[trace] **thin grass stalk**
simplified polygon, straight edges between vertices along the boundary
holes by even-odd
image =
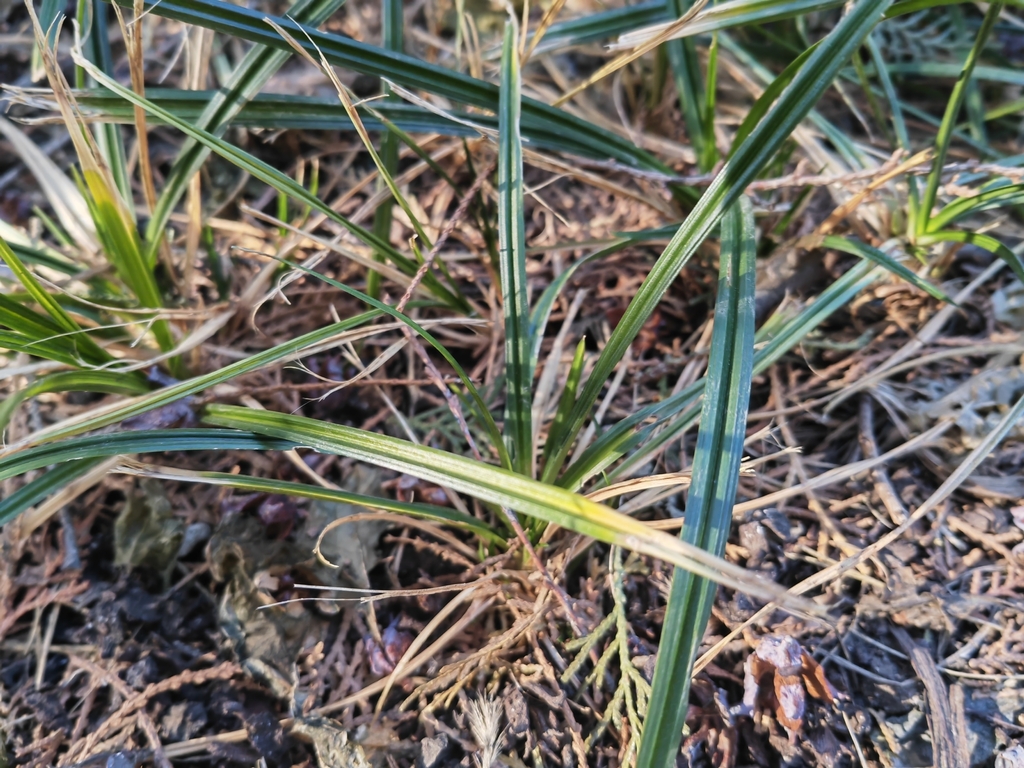
[[[994,3],[989,6],[976,37],[948,101],[946,109],[935,140],[935,152],[931,171],[927,178],[917,221],[917,236],[927,232],[936,202],[943,169],[956,123],[965,97],[972,73],[990,34],[1004,8],[1003,3]]]
[[[705,167],[707,156],[704,148],[707,136],[705,104],[705,89],[696,47],[696,41],[692,38],[671,39],[663,44],[668,56],[688,137],[698,159],[699,169],[702,173],[709,171],[711,167]],[[688,0],[666,0],[666,9],[669,16],[675,19],[684,16],[690,9],[693,3]]]
[[[505,433],[507,446],[516,470],[529,476],[533,475],[532,405],[532,370],[530,366],[529,329],[530,316],[527,291],[525,228],[523,202],[523,166],[520,130],[520,74],[514,22],[506,23],[501,68],[501,94],[499,110],[498,215],[500,270],[505,337],[506,379]]]
[[[884,96],[889,104],[894,133],[899,146],[908,153],[913,152],[900,101],[880,50],[873,35],[869,35],[865,42],[872,59]],[[920,195],[918,181],[911,173],[904,177],[908,188],[907,213],[907,232],[916,232],[918,212],[920,207]]]
[[[756,241],[752,206],[742,197],[722,219],[722,259],[706,388],[692,472],[692,481],[681,539],[721,557],[731,528],[732,514],[744,444],[754,356],[755,274]],[[687,710],[690,676],[718,585],[680,569],[675,570],[662,632],[650,701],[637,762],[638,768],[674,765]]]

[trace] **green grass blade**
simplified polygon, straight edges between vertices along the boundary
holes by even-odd
[[[401,0],[381,0],[383,48],[404,54],[404,26],[403,5]],[[400,138],[390,131],[385,131],[381,136],[379,158],[392,178],[397,174]],[[373,226],[373,233],[383,240],[389,240],[393,216],[393,206],[390,201],[384,201],[374,213]],[[368,276],[367,293],[374,298],[379,298],[379,273],[371,272]],[[391,89],[386,84],[383,89],[385,97],[391,97]],[[377,260],[383,260],[386,255],[378,253]]]
[[[50,318],[21,305],[16,299],[17,294],[0,294],[0,325],[10,330],[0,336],[0,348],[6,348],[65,363],[73,367],[85,365],[105,365],[111,358],[89,338],[84,330],[65,330]]]
[[[585,337],[578,342],[563,391],[561,395],[554,419],[549,429],[546,447],[559,444],[566,427],[569,415],[576,399],[585,361],[586,341]],[[548,454],[545,450],[544,461],[548,460]]]
[[[314,485],[219,472],[194,471],[183,471],[159,467],[139,466],[132,469],[132,473],[162,479],[209,484],[254,493],[279,494],[296,497],[350,504],[400,514],[453,526],[471,532],[487,542],[504,548],[507,541],[480,520],[457,510],[424,503],[410,503],[327,488]]]
[[[79,0],[77,12],[84,38],[83,43],[83,53],[94,64],[108,74],[113,74],[115,69],[109,39],[109,17],[107,5],[101,0]],[[133,196],[123,136],[119,127],[114,125],[98,125],[94,132],[98,148],[108,166],[120,194],[128,208],[132,207]]]
[[[859,0],[811,55],[770,111],[742,144],[702,196],[659,259],[631,302],[607,343],[573,410],[566,436],[554,455],[556,459],[545,467],[545,481],[552,481],[567,456],[571,443],[587,418],[602,388],[666,290],[720,219],[728,207],[739,198],[748,184],[771,158],[829,85],[853,52],[879,21],[890,0]]]
[[[929,231],[929,223],[936,203],[943,167],[945,163],[953,133],[965,96],[968,83],[990,33],[998,20],[1004,6],[1000,3],[994,3],[989,6],[974,43],[961,70],[959,77],[950,96],[935,142],[935,154],[931,170],[927,178],[917,222],[917,235]]]
[[[525,229],[523,201],[523,166],[520,130],[520,72],[514,25],[506,23],[501,69],[501,95],[499,111],[498,184],[499,258],[504,321],[506,402],[505,409],[505,436],[513,467],[522,474],[532,475],[533,453],[531,406],[533,371],[530,366],[528,288],[527,283]]]
[[[902,109],[901,101],[898,96],[880,50],[873,35],[869,35],[865,42],[875,67],[882,90],[890,108],[893,129],[899,146],[908,153],[913,151]],[[920,203],[918,179],[909,173],[905,178],[905,182],[908,186],[907,219],[907,231],[916,233],[916,224]]]
[[[237,115],[291,56],[291,52],[258,45],[250,48],[222,89],[206,95],[201,112],[193,121],[197,129],[206,131],[219,138]],[[146,240],[153,253],[158,247],[171,214],[185,192],[190,180],[210,154],[210,147],[190,136],[183,144],[168,176],[146,230]],[[288,15],[300,23],[316,28],[325,21],[343,4],[344,0],[298,0],[288,9]],[[147,97],[152,98],[148,88]]]
[[[744,444],[754,356],[755,274],[756,243],[753,208],[744,197],[722,218],[722,259],[706,387],[682,535],[683,540],[721,557],[730,531]],[[691,669],[708,620],[718,585],[679,569],[675,571],[662,630],[652,688],[637,764],[638,768],[674,765],[688,704]]]
[[[73,438],[21,451],[0,459],[0,480],[5,480],[42,467],[80,460],[141,453],[156,453],[188,451],[258,450],[290,450],[296,447],[295,442],[231,429],[201,429],[146,430],[121,432]]]
[[[816,110],[812,109],[807,113],[806,120],[824,135],[834,146],[840,157],[852,168],[866,168],[865,160],[858,146],[846,132],[835,125]],[[732,36],[722,33],[720,37],[721,46],[734,55],[753,76],[769,87],[777,76],[759,61],[759,57],[739,44]]]
[[[959,78],[964,66],[952,62],[930,61],[919,62],[898,62],[886,64],[886,68],[890,74],[895,75],[913,76],[923,78]],[[1024,84],[1024,73],[1019,68],[984,65],[977,65],[972,69],[971,77],[979,82],[1000,83],[1012,85],[1019,85]]]
[[[157,310],[163,307],[163,298],[156,282],[154,271],[155,263],[148,260],[142,249],[138,234],[119,200],[114,197],[120,193],[109,188],[105,180],[93,171],[86,170],[83,188],[87,187],[86,200],[92,212],[98,236],[103,246],[104,252],[120,278],[128,287],[141,306]],[[161,350],[167,352],[174,348],[174,339],[167,320],[157,320],[152,323],[152,332]],[[85,64],[95,76],[106,78],[90,63]],[[173,360],[172,369],[176,376],[182,374]]]
[[[1004,260],[1018,279],[1024,282],[1024,265],[1019,257],[1011,250],[994,237],[986,234],[951,230],[940,230],[919,236],[916,241],[918,245],[925,246],[943,242],[952,242],[970,244],[984,249]]]
[[[602,11],[559,22],[549,28],[536,53],[550,52],[624,35],[658,24],[674,21],[678,16],[671,15],[667,6],[660,0]],[[843,0],[733,0],[707,7],[679,32],[681,37],[694,37],[728,29],[780,21],[844,6]],[[967,0],[901,0],[892,5],[882,17],[888,19],[933,8],[961,4]],[[1006,5],[1024,7],[1022,0],[1014,0]],[[620,45],[631,47],[627,37]]]
[[[0,259],[5,263],[29,294],[47,313],[62,332],[74,335],[74,341],[80,352],[96,362],[103,362],[113,359],[109,353],[102,349],[84,333],[80,325],[70,317],[60,304],[46,291],[33,274],[29,271],[3,238],[0,238]]]
[[[792,605],[792,598],[779,588],[747,574],[743,569],[661,532],[653,530],[643,523],[583,497],[510,471],[460,456],[392,437],[298,416],[223,405],[209,405],[203,420],[212,425],[246,429],[325,452],[341,455],[400,472],[464,493],[489,503],[568,528],[584,535],[661,559],[721,583],[734,583],[739,590],[774,600],[781,599]],[[820,610],[801,600],[802,609]],[[0,461],[0,480],[3,476],[3,465]]]
[[[704,146],[708,132],[705,126],[703,109],[705,101],[703,77],[697,55],[696,42],[691,38],[668,40],[664,45],[670,62],[688,138],[701,165],[700,170],[707,173],[711,168],[704,165],[706,157]],[[667,15],[673,18],[679,18],[685,15],[693,4],[687,0],[665,0]]]
[[[909,283],[939,300],[951,303],[955,303],[952,298],[938,287],[920,277],[890,255],[881,250],[851,238],[835,236],[825,236],[822,241],[822,246],[860,257],[879,265]]]
[[[734,135],[732,153],[739,149],[764,117],[783,91],[791,82],[817,47],[817,43],[803,52],[786,67],[768,86],[750,109]]]
[[[718,161],[719,155],[715,133],[715,122],[718,74],[719,34],[714,32],[708,54],[708,64],[705,77],[702,122],[704,133],[700,166],[710,171]]]
[[[1019,204],[1024,194],[1024,184],[1008,184],[983,191],[972,197],[961,197],[944,207],[929,220],[926,232],[934,232],[944,229],[956,221],[969,215],[985,210]]]
[[[353,130],[353,125],[336,99],[282,94],[259,94],[243,106],[230,124],[235,127],[275,130]],[[406,102],[374,103],[371,111],[368,104],[357,108],[365,127],[371,131],[391,130],[386,120],[402,131],[476,138],[481,131],[497,131],[497,116],[451,109],[442,115]],[[187,91],[164,88],[147,88],[145,97],[183,122],[196,123],[204,105],[219,92],[215,91]],[[132,107],[104,88],[74,91],[78,102],[91,117],[131,124],[133,117]],[[595,154],[586,141],[546,123],[537,122],[527,128],[525,135],[536,148],[588,156]],[[33,95],[32,105],[45,104],[45,99]],[[152,124],[166,124],[156,116]]]
[[[397,252],[390,244],[382,241],[371,232],[355,224],[339,214],[293,179],[260,160],[224,141],[181,120],[93,69],[91,73],[107,88],[133,104],[141,107],[205,145],[225,159],[281,192],[321,213],[350,232],[365,243],[388,254],[397,267],[407,274],[415,274],[418,265]],[[440,284],[429,272],[422,283],[448,305],[462,310],[466,309],[465,304]],[[86,61],[82,66],[91,67]]]
[[[312,56],[319,57],[318,48],[331,64],[363,74],[386,78],[407,88],[419,89],[467,104],[498,112],[499,90],[495,85],[414,58],[355,41],[340,35],[323,33],[280,17],[272,17],[219,0],[161,0],[146,3],[146,10],[157,15],[209,28],[263,45],[290,49],[289,44],[263,20],[268,18],[292,35]],[[522,99],[523,134],[528,138],[537,127],[549,134],[559,131],[574,137],[578,146],[585,147],[590,155],[606,159],[610,157],[629,165],[664,172],[671,172],[651,155],[637,148],[627,139],[613,134],[585,120],[532,99]],[[132,0],[116,0],[120,4],[129,6]]]
[[[90,471],[101,462],[103,458],[93,458],[67,461],[59,464],[49,471],[0,500],[0,526],[5,525],[24,511],[73,482]]]
[[[42,243],[34,242],[9,225],[0,220],[0,236],[11,250],[22,262],[44,267],[69,276],[79,274],[82,270],[76,265],[69,261],[58,252]]]
[[[52,373],[9,395],[0,405],[0,432],[4,429],[18,406],[28,399],[44,393],[77,391],[109,394],[138,395],[149,391],[150,387],[143,376],[136,374],[129,374],[111,371],[90,371],[86,370]]]

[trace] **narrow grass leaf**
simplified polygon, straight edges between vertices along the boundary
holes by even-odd
[[[29,508],[83,476],[103,461],[102,457],[88,459],[70,460],[58,464],[52,469],[0,500],[0,526],[5,525]]]
[[[819,44],[815,44],[803,52],[786,67],[768,86],[750,109],[734,136],[731,154],[741,147],[746,139],[757,126],[774,103],[800,70]]]
[[[894,133],[899,146],[910,154],[913,150],[904,116],[901,101],[897,94],[883,57],[873,34],[868,36],[865,42],[876,69],[876,73],[886,100],[889,104]],[[911,173],[904,178],[908,188],[907,215],[907,231],[916,233],[916,224],[920,203],[918,180]]]
[[[951,297],[938,287],[919,276],[890,255],[879,249],[854,239],[836,236],[827,236],[822,239],[822,246],[860,257],[868,260],[883,267],[895,275],[937,299],[951,303],[955,303]]]
[[[79,460],[140,453],[157,453],[185,451],[270,450],[291,450],[297,446],[294,442],[232,429],[199,429],[143,430],[77,437],[24,450],[0,459],[0,480],[5,480],[44,467]]]
[[[404,16],[402,0],[381,0],[381,15],[383,48],[400,53],[404,53]],[[399,149],[401,141],[392,131],[384,131],[380,139],[380,158],[389,175],[393,177],[397,174]],[[375,210],[372,228],[374,234],[385,240],[389,240],[393,216],[393,206],[390,201],[386,201]],[[379,276],[375,271],[368,274],[367,293],[374,298],[379,298]],[[387,100],[393,100],[390,87],[385,84],[382,92]],[[381,261],[387,258],[385,254],[379,253],[376,258]]]
[[[941,230],[919,236],[916,240],[917,245],[926,246],[943,242],[954,242],[974,245],[992,253],[1005,261],[1018,279],[1024,282],[1024,265],[1020,257],[994,237],[986,234],[952,230]]]
[[[292,35],[310,53],[316,55],[318,48],[331,64],[363,74],[386,78],[407,88],[420,89],[452,100],[498,112],[499,88],[493,84],[435,65],[428,64],[413,57],[355,41],[340,35],[323,33],[280,17],[273,17],[219,0],[161,0],[146,3],[147,10],[157,15],[209,28],[253,42],[283,49],[289,45],[264,20],[269,18]],[[615,135],[588,121],[532,99],[523,98],[522,110],[524,135],[529,138],[532,131],[539,128],[549,135],[560,132],[572,137],[576,146],[586,150],[586,154],[604,159],[611,158],[632,166],[670,173],[666,166],[625,138]],[[130,5],[133,0],[117,0],[118,4]]]
[[[585,362],[586,338],[584,337],[578,342],[563,391],[560,397],[555,416],[549,429],[546,447],[559,444],[566,428],[571,410],[575,402]],[[547,461],[549,457],[546,450],[544,460]]]
[[[296,129],[305,130],[353,130],[353,125],[336,99],[286,94],[259,94],[244,105],[229,124],[234,127],[274,130]],[[404,102],[384,103],[357,106],[362,120],[369,131],[392,131],[392,125],[400,131],[463,137],[477,137],[482,132],[497,133],[497,116],[448,108],[442,113]],[[196,123],[205,104],[219,91],[188,91],[164,88],[147,88],[145,95],[153,104],[187,123]],[[74,94],[89,118],[126,123],[132,123],[132,107],[106,88],[75,90]],[[552,125],[538,122],[525,128],[525,135],[535,148],[587,156],[595,154],[586,140]],[[52,103],[46,97],[15,90],[17,100],[40,109],[53,109]],[[43,123],[53,122],[52,118],[43,116],[33,120]],[[155,115],[152,124],[167,124]]]
[[[710,166],[705,167],[706,153],[704,146],[708,132],[705,125],[705,115],[703,111],[705,99],[704,83],[697,54],[696,43],[692,38],[682,39],[678,38],[669,40],[663,44],[669,59],[687,135],[700,163],[700,171],[705,172],[710,171]],[[693,4],[688,0],[665,0],[666,10],[671,18],[681,18],[689,12]]]
[[[143,107],[149,113],[157,116],[208,147],[225,159],[281,192],[325,215],[368,245],[388,254],[397,267],[407,274],[416,274],[417,264],[398,253],[391,245],[377,238],[374,234],[339,214],[293,179],[264,162],[222,140],[179,119],[92,68],[92,75],[107,88],[133,104]],[[464,304],[439,282],[429,272],[424,279],[423,284],[449,306],[462,309]],[[82,67],[91,68],[90,63],[82,61]]]
[[[149,391],[150,387],[141,375],[108,371],[96,371],[84,370],[52,373],[33,382],[24,388],[10,393],[4,401],[0,402],[0,432],[4,429],[18,406],[26,400],[43,393],[62,392],[89,392],[109,394],[138,395]]]
[[[964,63],[949,99],[935,141],[935,152],[931,170],[927,178],[917,222],[917,235],[930,231],[930,222],[936,202],[942,174],[954,130],[966,93],[971,76],[991,31],[998,20],[1004,6],[1002,3],[994,3],[989,6],[971,49]]]
[[[80,325],[70,317],[60,304],[47,292],[32,273],[24,265],[4,239],[0,238],[0,259],[6,264],[28,293],[47,313],[62,332],[75,335],[75,342],[79,349],[95,361],[105,361],[113,359],[109,353],[102,349],[84,333]]]
[[[722,220],[722,256],[708,371],[682,539],[720,558],[730,531],[745,437],[754,357],[755,275],[756,244],[753,208],[745,198],[739,199]],[[662,631],[649,706],[637,761],[638,768],[672,765],[678,752],[688,704],[691,671],[711,610],[718,585],[678,568],[674,574]]]
[[[107,4],[101,0],[79,0],[77,10],[79,23],[84,35],[83,42],[83,53],[94,64],[108,74],[114,75],[115,68],[110,43],[108,12]],[[99,125],[94,128],[96,145],[110,172],[118,191],[126,206],[134,215],[133,196],[123,136],[119,127],[114,125]]]
[[[498,170],[498,198],[499,258],[505,342],[505,435],[513,467],[522,474],[531,475],[533,462],[532,420],[531,416],[533,371],[530,366],[530,337],[524,212],[523,203],[523,166],[520,130],[520,72],[514,24],[508,22],[505,28],[501,72],[501,89],[499,111]]]
[[[946,228],[956,221],[965,217],[985,210],[1019,204],[1024,200],[1024,184],[1006,184],[1006,185],[983,191],[974,196],[958,198],[943,208],[930,219],[927,226],[927,232],[935,232]]]

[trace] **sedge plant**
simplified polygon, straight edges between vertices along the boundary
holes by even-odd
[[[33,105],[53,107],[72,135],[80,167],[73,185],[91,219],[62,234],[63,251],[0,230],[9,294],[0,296],[0,346],[41,362],[36,375],[0,405],[0,424],[6,424],[23,402],[42,393],[89,390],[123,397],[31,433],[0,450],[0,481],[50,468],[0,501],[1,524],[90,473],[109,457],[207,450],[287,451],[303,446],[411,475],[480,501],[490,518],[423,503],[403,502],[253,476],[190,470],[124,458],[119,470],[171,480],[337,501],[433,520],[475,539],[484,553],[503,548],[515,533],[536,544],[552,524],[675,565],[654,679],[631,761],[645,768],[675,765],[685,720],[690,674],[720,584],[797,611],[821,610],[723,559],[739,480],[752,381],[868,286],[889,274],[948,301],[927,271],[937,247],[968,243],[991,251],[1024,277],[1019,257],[995,236],[964,226],[993,211],[1020,205],[1024,187],[1001,177],[978,176],[974,195],[947,201],[940,190],[950,145],[962,135],[961,113],[1002,4],[988,6],[936,131],[923,184],[909,176],[903,214],[876,243],[819,230],[802,247],[847,253],[860,260],[798,312],[781,311],[755,327],[756,264],[764,243],[748,191],[796,137],[809,152],[820,145],[804,131],[809,124],[832,141],[847,171],[869,169],[872,158],[815,110],[822,96],[844,78],[862,86],[888,115],[898,147],[913,151],[893,71],[873,37],[880,23],[945,4],[937,0],[736,0],[704,7],[663,44],[695,162],[714,178],[705,189],[671,180],[682,220],[668,230],[668,242],[602,348],[592,353],[580,339],[552,397],[539,390],[541,351],[552,310],[580,267],[666,232],[623,233],[571,265],[540,293],[531,292],[525,222],[524,150],[572,154],[671,179],[673,168],[623,136],[578,114],[522,95],[522,56],[528,45],[533,57],[613,35],[636,46],[691,8],[682,0],[667,0],[550,25],[536,48],[509,22],[502,37],[497,82],[476,78],[404,53],[401,2],[383,0],[384,40],[380,47],[319,30],[341,0],[298,0],[284,17],[270,17],[221,0],[162,0],[141,5],[146,13],[208,28],[252,44],[220,91],[128,88],[113,77],[109,53],[83,38],[73,49],[78,88],[65,83],[52,47],[52,3],[37,24],[37,61],[50,79],[51,94],[23,97]],[[218,330],[216,323],[187,336],[173,319],[174,267],[160,260],[172,250],[171,220],[192,179],[213,154],[349,236],[367,252],[365,291],[281,255],[267,267],[318,281],[361,302],[365,310],[209,372],[192,372],[182,356]],[[301,416],[211,402],[188,427],[93,432],[174,405],[247,374],[364,338],[383,329],[400,330],[427,360],[440,359],[455,373],[445,401],[474,456],[423,446],[402,438]],[[496,391],[482,391],[413,306],[471,322],[480,318],[471,294],[444,267],[396,179],[401,148],[429,160],[412,133],[488,138],[496,148],[496,262],[504,362]],[[692,384],[598,431],[594,410],[632,345],[678,275],[708,242],[719,245],[718,279],[707,373]],[[382,202],[369,229],[340,213],[306,185],[225,139],[231,127],[353,129],[374,159]],[[630,477],[696,424],[692,477],[680,539],[586,495]],[[143,228],[132,194],[119,123],[172,128],[185,137]],[[338,81],[340,100],[260,94],[262,88],[296,51],[331,73],[334,67],[382,78],[383,101],[355,104]],[[775,74],[755,64],[733,32],[847,6],[826,36]],[[720,56],[748,64],[764,86],[725,148],[715,127]],[[406,248],[390,241],[396,205],[418,235]],[[382,299],[385,280],[410,292],[419,303],[394,305]],[[398,98],[404,90],[445,99],[444,108]],[[108,7],[100,0],[82,0],[92,24]],[[56,290],[54,274],[69,276],[75,291]],[[513,531],[500,511],[525,524]],[[161,367],[173,380],[146,372]]]

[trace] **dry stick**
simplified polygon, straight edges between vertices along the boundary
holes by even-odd
[[[931,149],[926,149],[893,168],[887,170],[863,189],[833,211],[829,216],[815,231],[815,236],[823,236],[828,234],[844,219],[848,216],[874,191],[893,179],[916,167],[928,162],[933,154]]]
[[[962,711],[959,718],[955,718],[952,711],[950,698],[938,668],[928,652],[914,642],[906,631],[900,627],[892,627],[891,630],[905,653],[909,656],[912,666],[924,685],[928,719],[933,749],[933,765],[937,768],[953,768],[969,765],[971,761],[966,738],[960,745],[956,742],[957,726],[963,718]]]
[[[881,465],[870,471],[875,492],[879,497],[886,509],[892,521],[896,525],[903,523],[907,518],[907,512],[892,483],[885,466]],[[861,397],[859,413],[859,435],[861,449],[865,459],[876,459],[880,455],[874,432],[874,420],[873,401],[867,394]]]
[[[921,506],[900,525],[854,556],[845,559],[815,574],[789,590],[791,594],[799,595],[841,577],[867,559],[874,557],[904,534],[915,524],[948,498],[974,471],[1024,415],[1024,397],[1022,397],[989,434],[964,460],[957,468]],[[706,667],[726,645],[737,637],[748,627],[770,614],[776,607],[770,602],[749,619],[733,630],[704,654],[693,667],[695,674]],[[952,422],[936,425],[948,427]]]

